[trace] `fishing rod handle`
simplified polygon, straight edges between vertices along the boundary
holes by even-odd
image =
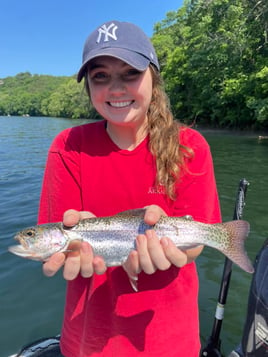
[[[249,187],[249,182],[244,178],[240,180],[239,185],[237,196],[234,213],[233,218],[234,220],[238,220],[242,219],[243,211],[243,210],[245,206],[245,200],[247,189],[248,185]]]

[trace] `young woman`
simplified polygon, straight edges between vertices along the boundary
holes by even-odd
[[[162,84],[157,57],[150,41],[140,28],[130,23],[110,21],[97,28],[88,38],[85,44],[82,65],[78,74],[78,81],[84,80],[91,102],[104,120],[65,130],[56,137],[49,151],[40,204],[39,223],[63,220],[66,225],[72,225],[82,218],[113,215],[125,210],[146,207],[144,219],[148,224],[155,224],[162,215],[177,216],[192,215],[195,220],[208,223],[217,223],[221,220],[212,160],[208,144],[199,133],[174,121]],[[198,357],[200,347],[198,313],[198,280],[194,260],[202,252],[202,246],[184,251],[177,249],[168,237],[157,237],[153,230],[148,230],[145,235],[137,235],[136,250],[131,253],[122,267],[106,268],[104,260],[94,255],[90,245],[84,242],[72,244],[72,251],[66,255],[62,253],[55,254],[43,267],[46,276],[53,276],[63,265],[63,274],[68,283],[64,320],[61,336],[61,351],[65,357],[114,356],[187,356]]]

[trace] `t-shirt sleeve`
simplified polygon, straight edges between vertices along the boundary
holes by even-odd
[[[53,142],[49,150],[43,181],[40,200],[38,220],[39,224],[50,222],[62,221],[63,213],[68,209],[73,209],[82,210],[80,182],[79,148],[73,146],[75,142],[79,143],[79,138],[75,138],[79,131],[72,131],[72,129],[67,129],[58,135]],[[73,140],[69,140],[71,136]]]
[[[174,215],[178,216],[191,215],[194,220],[206,223],[217,223],[221,221],[221,217],[219,200],[217,190],[212,157],[209,145],[203,136],[195,130],[188,129],[182,131],[181,138],[181,143],[185,146],[193,150],[193,156],[186,160],[181,179],[178,184],[178,198],[174,207]]]

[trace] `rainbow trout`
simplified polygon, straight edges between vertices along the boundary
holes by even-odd
[[[113,216],[98,218],[93,218],[81,220],[74,227],[67,227],[60,223],[52,223],[34,226],[23,230],[14,237],[21,244],[9,247],[9,251],[19,256],[35,260],[46,261],[53,253],[60,252],[67,252],[69,243],[74,240],[82,240],[90,243],[95,254],[103,257],[107,266],[119,266],[126,260],[131,250],[135,250],[135,240],[138,234],[142,234],[149,229],[154,229],[158,237],[169,237],[179,249],[187,249],[202,245],[208,246],[217,249],[230,259],[246,272],[253,273],[254,269],[244,249],[244,242],[249,232],[249,223],[242,220],[233,221],[224,223],[210,224],[201,223],[193,220],[191,216],[179,217],[166,217],[162,216],[158,223],[152,226],[146,224],[143,220],[145,209],[138,209],[123,212]]]

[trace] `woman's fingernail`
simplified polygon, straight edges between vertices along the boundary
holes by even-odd
[[[62,264],[64,262],[65,258],[65,257],[61,252],[60,254],[56,254],[54,258],[55,262],[58,264]]]
[[[81,248],[82,252],[86,254],[90,253],[90,249],[89,244],[85,243],[87,242],[82,242],[81,244]]]
[[[163,246],[168,246],[169,244],[169,243],[168,239],[164,237],[164,238],[161,239],[161,242]]]
[[[143,235],[138,235],[136,239],[136,241],[137,245],[141,245],[143,243],[143,239],[144,239]]]
[[[138,281],[138,276],[137,275],[133,276],[135,275],[129,275],[129,278],[134,281]]]
[[[152,239],[153,237],[153,231],[151,230],[147,230],[146,233],[147,238]]]

